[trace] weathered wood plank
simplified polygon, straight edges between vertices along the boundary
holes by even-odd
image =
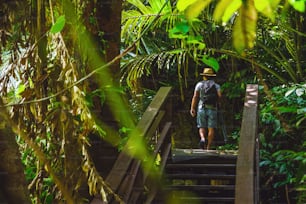
[[[136,130],[139,134],[140,137],[144,137],[150,130],[152,125],[156,119],[156,117],[159,122],[162,119],[159,117],[157,117],[169,94],[171,90],[171,87],[161,87],[146,110],[141,119],[138,123],[136,129]],[[118,157],[111,171],[108,176],[107,175],[106,181],[111,187],[114,192],[116,192],[118,188],[126,174],[132,161],[132,157],[129,156],[127,152],[127,146],[125,146],[123,150]],[[161,116],[163,115],[162,113]]]
[[[141,119],[137,125],[137,130],[138,128],[139,132],[144,134],[145,135],[149,129],[153,121],[158,113],[160,109],[164,104],[167,99],[167,97],[169,94],[171,90],[171,87],[161,87],[155,96],[150,104],[147,108]]]
[[[255,170],[254,166],[255,162],[255,146],[257,130],[258,112],[257,114],[258,92],[258,85],[247,85],[246,94],[243,113],[240,136],[239,145],[239,151],[237,159],[236,176],[235,202],[235,204],[251,204],[255,202],[254,175]]]
[[[116,192],[124,177],[132,161],[131,157],[128,154],[121,152],[118,157],[111,171],[108,176],[107,175],[106,181],[111,187],[114,192]]]
[[[127,202],[129,199],[135,183],[136,178],[138,174],[140,167],[140,161],[136,160],[134,160],[131,168],[131,172],[125,177],[124,182],[126,184],[121,186],[119,191],[118,192],[119,195],[123,196],[123,200],[127,203]]]
[[[163,118],[165,114],[165,111],[161,110],[160,110],[153,121],[152,121],[151,125],[145,134],[146,138],[152,138],[152,137],[160,125],[160,123]]]
[[[161,131],[160,138],[158,140],[157,144],[155,146],[154,155],[153,155],[155,158],[162,145],[165,139],[170,128],[172,124],[172,122],[167,122],[163,128],[162,133]]]
[[[160,168],[160,171],[163,172],[166,164],[167,159],[170,154],[171,148],[171,143],[168,143],[166,147],[165,148],[165,149],[162,154],[162,160]],[[154,184],[156,185],[152,185],[152,188],[150,190],[145,202],[143,203],[147,204],[151,204],[155,197],[157,193],[158,189],[157,190],[158,186],[158,185]]]

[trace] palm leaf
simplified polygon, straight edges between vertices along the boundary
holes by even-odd
[[[180,78],[179,80],[180,84],[183,84],[184,80],[182,80],[182,76],[181,72],[182,68],[186,68],[187,56],[188,53],[187,50],[181,50],[176,50],[166,51],[145,55],[140,55],[132,58],[127,62],[126,62],[122,68],[122,76],[121,81],[125,81],[130,88],[134,89],[134,82],[142,78],[149,77],[154,69],[169,71],[173,70],[175,63],[178,67],[178,71]],[[187,70],[184,70],[185,75]]]
[[[154,30],[156,27],[160,27],[165,21],[169,23],[169,18],[172,14],[171,4],[165,0],[150,0],[149,5],[145,5],[139,0],[128,0],[129,3],[136,7],[136,10],[123,11],[122,16],[122,29],[121,36],[130,36],[134,33],[132,39],[128,38],[124,38],[124,43],[128,44],[134,41],[144,29],[150,26],[150,30]]]

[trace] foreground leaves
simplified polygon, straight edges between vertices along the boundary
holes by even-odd
[[[253,1],[247,1],[240,9],[233,28],[233,45],[236,50],[240,53],[241,53],[245,50],[243,49],[253,48],[256,35],[257,13]]]
[[[276,10],[282,1],[278,0],[219,0],[216,6],[211,6],[214,8],[213,13],[213,17],[215,21],[220,22],[220,20],[223,24],[235,22],[232,28],[233,32],[233,47],[238,53],[242,54],[244,50],[253,48],[256,37],[256,29],[258,14],[259,13],[267,17],[274,22]],[[177,7],[178,11],[183,12],[188,20],[196,19],[201,13],[204,10],[214,3],[214,1],[208,0],[178,0]],[[300,12],[305,12],[305,2],[303,1],[290,0],[289,3],[294,9]]]

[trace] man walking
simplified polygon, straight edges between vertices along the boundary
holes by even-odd
[[[199,143],[200,148],[204,149],[205,145],[205,139],[207,136],[207,150],[209,150],[213,141],[215,134],[215,129],[217,126],[217,105],[221,98],[221,92],[219,84],[215,83],[214,78],[216,75],[212,68],[204,68],[203,73],[199,74],[203,76],[203,80],[197,83],[194,90],[194,94],[191,103],[190,113],[192,117],[197,116],[197,126],[199,129],[200,142]]]

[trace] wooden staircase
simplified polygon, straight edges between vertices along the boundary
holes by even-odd
[[[106,179],[106,183],[110,186],[110,192],[106,202],[101,200],[101,195],[97,194],[91,203],[112,204],[122,203],[131,204],[178,204],[182,203],[187,204],[226,204],[230,203],[241,204],[259,204],[259,145],[257,133],[257,122],[258,118],[257,111],[258,85],[248,85],[246,91],[246,95],[240,134],[239,145],[239,155],[233,151],[223,151],[195,149],[176,149],[172,147],[171,139],[172,131],[172,120],[171,103],[166,103],[171,100],[170,93],[171,87],[162,87],[156,95],[138,123],[134,134],[151,142],[154,147],[154,151],[152,155],[153,162],[148,165],[145,172],[141,166],[141,162],[147,165],[147,161],[137,159],[127,155],[129,146],[127,144],[119,155]],[[154,163],[159,163],[157,168]],[[154,169],[158,171],[150,171]]]
[[[165,167],[164,178],[165,182],[164,187],[158,194],[163,196],[157,196],[153,203],[165,203],[165,200],[170,201],[166,203],[203,203],[208,204],[212,203],[217,204],[230,203],[234,203],[235,199],[235,187],[236,161],[237,159],[236,152],[232,151],[224,152],[213,150],[209,151],[198,149],[174,149],[172,152],[172,158],[169,159]]]

